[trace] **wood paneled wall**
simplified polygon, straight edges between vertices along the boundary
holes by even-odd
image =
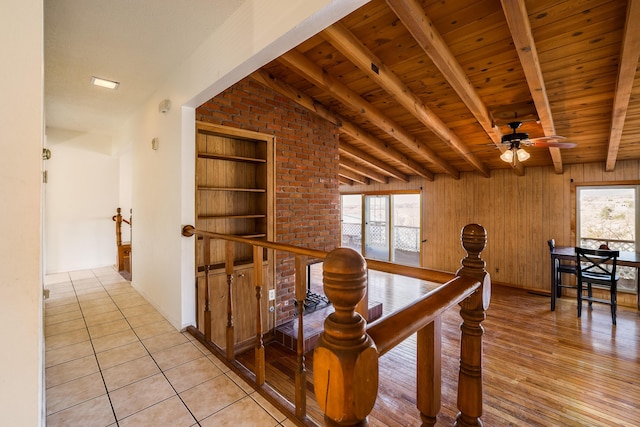
[[[423,246],[423,267],[453,272],[457,269],[464,254],[459,242],[459,232],[465,224],[475,222],[484,226],[488,233],[488,245],[483,255],[493,281],[516,287],[548,291],[550,287],[550,264],[547,240],[554,237],[557,245],[575,245],[575,196],[572,191],[572,183],[594,182],[629,181],[640,179],[640,160],[618,161],[614,172],[604,172],[604,163],[595,163],[566,165],[564,174],[557,175],[551,167],[527,167],[524,176],[519,177],[510,170],[493,170],[489,179],[474,173],[462,173],[459,181],[439,173],[433,181],[417,178],[408,183],[398,181],[388,184],[341,186],[342,193],[421,189],[423,200],[423,237],[426,241]],[[632,305],[635,296],[621,296],[621,303]]]

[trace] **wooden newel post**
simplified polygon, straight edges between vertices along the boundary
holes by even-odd
[[[476,292],[460,303],[461,309],[460,314],[463,320],[461,327],[460,365],[457,403],[460,412],[457,416],[454,426],[461,427],[482,426],[483,424],[480,418],[483,412],[482,401],[482,340],[483,330],[481,323],[486,317],[485,312],[489,305],[491,291],[490,278],[485,269],[485,262],[480,258],[480,254],[485,247],[487,238],[486,231],[483,227],[477,224],[469,224],[462,229],[461,235],[462,245],[468,255],[462,260],[462,266],[457,272],[457,276],[470,276],[480,281],[482,285]]]
[[[117,209],[117,213],[115,217],[116,227],[116,243],[118,247],[122,245],[121,228],[122,220],[121,209],[119,206]]]
[[[374,342],[366,333],[366,321],[356,311],[356,306],[365,294],[367,285],[367,273],[366,262],[359,253],[349,248],[337,248],[328,254],[324,261],[323,272],[324,292],[335,308],[335,312],[325,319],[323,332],[314,351],[314,388],[318,403],[325,416],[326,426],[368,426],[367,417],[375,403],[378,387],[378,352]]]

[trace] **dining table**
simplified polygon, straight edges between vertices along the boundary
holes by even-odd
[[[576,261],[576,256],[575,247],[571,246],[556,246],[551,251],[551,297],[554,298],[557,294],[557,286],[556,279],[557,275],[556,266],[560,260],[569,260]],[[619,256],[617,259],[617,266],[626,266],[636,268],[636,284],[637,306],[640,310],[640,293],[638,289],[638,282],[637,278],[638,268],[640,268],[640,252],[624,251],[619,251]]]

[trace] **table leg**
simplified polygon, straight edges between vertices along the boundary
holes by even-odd
[[[551,282],[550,280],[551,286],[551,311],[555,311],[556,300],[557,296],[557,282],[556,284],[557,274],[556,266],[557,262],[556,259],[552,254],[551,259]]]

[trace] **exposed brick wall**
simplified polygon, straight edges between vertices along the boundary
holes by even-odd
[[[206,102],[195,111],[197,120],[269,134],[276,136],[276,242],[329,251],[339,245],[340,227],[338,165],[338,130],[334,125],[292,102],[255,81],[247,77],[219,95]],[[277,324],[292,318],[294,313],[294,258],[289,254],[279,252],[276,263],[277,303]]]

